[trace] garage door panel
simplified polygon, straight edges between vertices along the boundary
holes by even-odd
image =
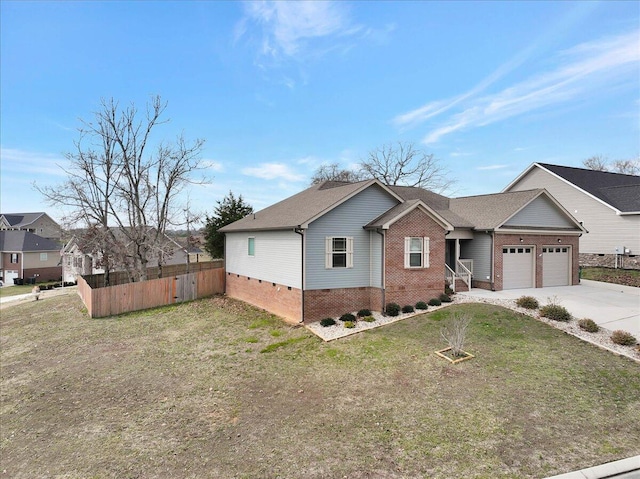
[[[560,286],[565,286],[570,284],[571,247],[554,247],[548,246],[543,248],[543,287]]]
[[[530,247],[517,246],[511,247],[507,246],[503,248],[503,289],[512,289],[529,288],[534,287],[534,268],[533,264],[534,254],[534,249]]]

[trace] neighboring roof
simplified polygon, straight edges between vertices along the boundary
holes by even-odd
[[[537,189],[535,190],[530,190],[482,195],[454,198],[450,200],[450,209],[455,213],[473,223],[476,229],[481,230],[491,230],[500,226],[545,190]]]
[[[45,212],[36,212],[34,213],[13,213],[1,214],[0,217],[4,217],[9,225],[12,227],[18,228],[25,227],[32,224],[44,215],[47,216]]]
[[[27,231],[0,231],[0,251],[5,252],[25,252],[48,251],[60,251],[60,245],[55,241],[45,238],[39,236]]]
[[[572,167],[540,163],[534,163],[504,189],[508,190],[532,169],[537,167],[547,171],[608,205],[621,213],[633,213],[640,212],[640,176],[630,175]]]
[[[305,227],[311,222],[372,185],[378,185],[401,202],[401,198],[377,180],[367,180],[354,183],[331,181],[324,182],[313,186],[299,193],[255,213],[247,216],[229,225],[219,228],[221,232],[231,232],[261,230],[284,230]]]

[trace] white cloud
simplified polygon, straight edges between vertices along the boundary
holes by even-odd
[[[261,53],[267,56],[276,57],[282,55],[291,57],[299,54],[309,40],[327,37],[349,36],[358,32],[361,28],[352,24],[349,18],[347,7],[344,3],[328,1],[285,2],[281,1],[255,1],[245,3],[245,17],[235,26],[235,40],[248,33],[249,29],[248,25],[249,21],[262,26]]]
[[[289,166],[283,163],[264,163],[256,167],[248,167],[241,170],[242,174],[268,180],[280,179],[288,181],[298,182],[307,179],[305,175],[298,174],[291,170]]]
[[[216,172],[220,172],[224,171],[224,167],[222,163],[214,160],[207,159],[203,159],[200,164],[201,168],[210,170]]]
[[[449,99],[433,101],[416,109],[394,117],[393,122],[400,127],[410,126],[443,116],[443,120],[424,136],[423,142],[427,144],[435,143],[443,137],[460,130],[479,127],[531,112],[546,107],[583,100],[615,86],[636,83],[640,61],[640,51],[638,44],[638,30],[626,34],[581,44],[557,54],[558,65],[556,69],[541,73],[494,93],[480,95],[490,86],[521,63],[530,53],[523,53],[506,64],[469,91]],[[445,115],[450,110],[454,111]]]
[[[61,167],[67,166],[68,162],[65,156],[48,153],[42,153],[18,149],[0,148],[0,157],[2,164],[2,169],[3,173],[11,173],[15,172],[23,175],[32,176],[41,175],[49,177],[62,177],[66,176]]]
[[[483,171],[486,170],[495,170],[507,168],[509,167],[509,165],[501,164],[498,164],[494,165],[480,166],[475,169]]]

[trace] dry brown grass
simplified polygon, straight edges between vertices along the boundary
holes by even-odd
[[[432,353],[445,345],[438,334],[448,311],[437,311],[331,343],[323,343],[302,328],[291,328],[275,317],[235,301],[215,298],[103,320],[88,320],[77,297],[62,297],[21,304],[0,312],[1,351],[0,452],[4,477],[21,478],[53,477],[100,478],[302,477],[397,478],[407,477],[536,478],[640,454],[640,367],[633,361],[602,351],[530,318],[490,305],[460,305],[449,309],[473,315],[465,348],[477,358],[452,366]]]

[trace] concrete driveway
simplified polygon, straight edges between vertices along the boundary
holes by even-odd
[[[559,303],[563,306],[576,318],[590,318],[602,327],[613,331],[620,329],[631,333],[640,340],[640,288],[586,280],[582,280],[580,285],[540,288],[516,289],[493,292],[479,289],[473,289],[469,292],[462,292],[458,294],[476,297],[499,299],[516,299],[524,295],[536,297],[542,306],[547,303],[550,297],[558,297]]]

